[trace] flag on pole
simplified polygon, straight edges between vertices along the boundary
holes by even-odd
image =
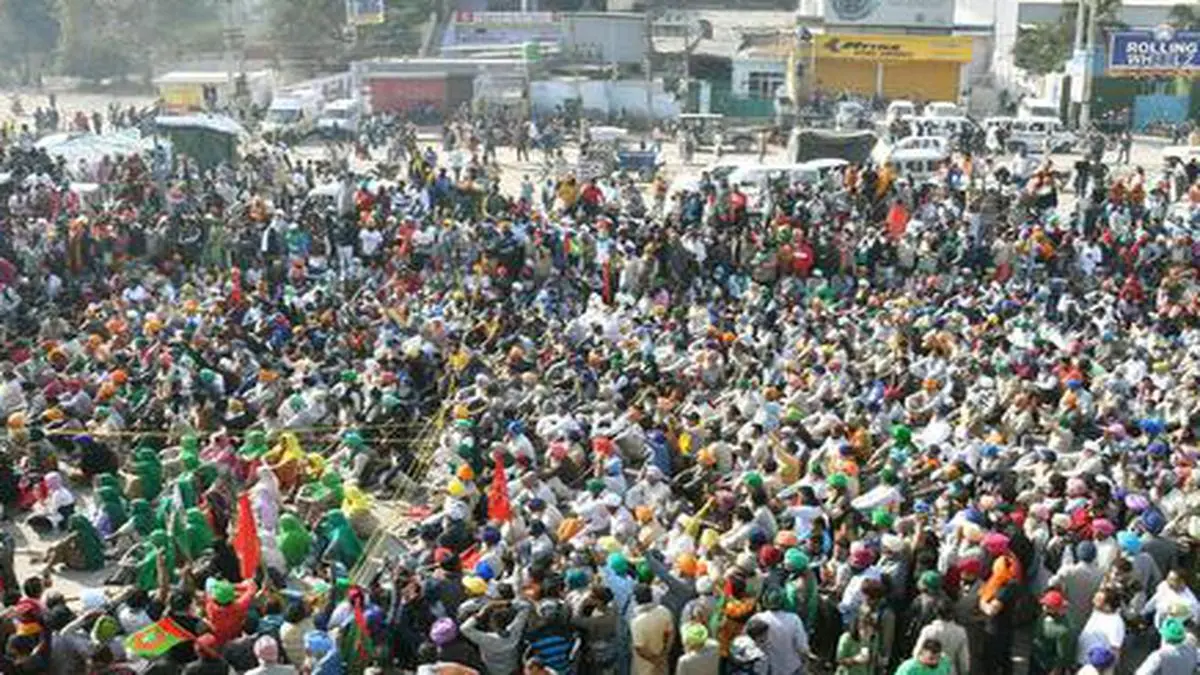
[[[506,473],[501,453],[496,453],[495,458],[496,464],[492,484],[489,489],[488,498],[488,519],[496,521],[508,521],[511,517],[511,506],[509,500]]]
[[[171,618],[166,617],[126,637],[125,648],[129,653],[147,660],[155,659],[177,645],[194,639],[195,636],[175,623]]]
[[[239,558],[241,575],[243,580],[252,580],[260,564],[261,554],[261,548],[248,494],[244,493],[239,497],[237,521],[233,547]]]

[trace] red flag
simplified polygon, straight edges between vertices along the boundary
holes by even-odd
[[[905,235],[907,223],[909,220],[909,213],[901,203],[898,201],[893,203],[887,215],[887,229],[889,234],[893,240],[899,240]]]
[[[496,521],[506,521],[511,518],[511,506],[509,500],[506,475],[502,457],[498,452],[495,458],[496,464],[492,484],[489,489],[488,496],[488,519]]]
[[[462,553],[460,556],[461,569],[465,570],[473,570],[482,557],[482,553],[477,547],[473,545]]]
[[[253,579],[260,564],[261,550],[260,544],[248,494],[244,492],[239,498],[236,531],[233,543],[233,547],[239,558],[241,575],[243,580]]]

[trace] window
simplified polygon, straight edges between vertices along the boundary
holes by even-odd
[[[776,72],[751,72],[748,76],[748,96],[752,98],[763,99],[774,99],[777,90],[784,86],[785,80],[784,74]]]

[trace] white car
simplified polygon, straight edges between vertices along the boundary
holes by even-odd
[[[1186,164],[1195,159],[1200,160],[1200,145],[1190,145],[1182,146],[1170,146],[1165,148],[1160,152],[1164,163],[1170,163],[1177,161]]]

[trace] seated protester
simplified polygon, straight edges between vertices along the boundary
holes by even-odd
[[[168,601],[165,615],[190,634],[196,636],[209,632],[209,628],[206,622],[196,615],[193,602],[193,595],[184,589],[176,589],[171,591]],[[181,667],[197,659],[194,646],[189,640],[175,645],[167,653],[167,657],[170,662]]]
[[[87,670],[78,672],[85,672],[89,675],[139,675],[137,670],[128,663],[118,659],[113,650],[107,645],[98,645],[92,650]]]
[[[117,617],[125,634],[132,634],[154,623],[149,613],[150,598],[145,591],[135,588],[128,595],[117,612]]]
[[[255,640],[253,650],[259,665],[247,671],[246,675],[295,675],[298,671],[296,667],[291,665],[284,665],[279,663],[280,650],[279,645],[275,638],[269,635],[261,635]]]
[[[55,470],[44,476],[42,480],[44,494],[33,506],[32,512],[27,521],[28,525],[40,534],[44,535],[54,531],[62,531],[66,529],[68,520],[75,510],[75,498],[71,491],[65,486],[63,476]]]
[[[4,672],[16,675],[43,675],[51,670],[50,634],[40,624],[26,623],[18,623],[15,634],[8,636],[4,656]]]
[[[237,672],[244,672],[257,666],[258,661],[254,654],[254,648],[258,635],[259,621],[254,616],[248,616],[245,621],[240,635],[228,641],[222,649],[222,655],[228,664]]]
[[[182,675],[231,675],[234,671],[221,655],[221,644],[218,638],[210,633],[199,637],[193,642],[197,659],[183,668]]]
[[[306,658],[304,668],[310,675],[343,675],[344,669],[340,654],[329,634],[319,630],[314,630],[305,635],[305,644]]]
[[[436,660],[444,662],[455,663],[473,668],[483,673],[485,667],[476,646],[460,634],[454,621],[448,618],[441,618],[434,622],[429,633],[429,639],[436,648]]]
[[[227,581],[209,578],[206,590],[207,594],[204,606],[206,620],[219,646],[241,635],[252,602],[258,589],[252,580],[235,585]]]
[[[566,672],[570,665],[578,635],[569,623],[565,605],[556,599],[547,599],[538,604],[537,627],[527,633],[525,640],[526,648],[524,652],[525,658],[536,657],[548,667],[557,672]]]
[[[304,636],[314,629],[313,620],[308,614],[304,602],[291,602],[284,613],[284,621],[280,628],[278,635],[281,643],[281,661],[291,664],[298,667],[304,664],[305,656],[305,649]]]

